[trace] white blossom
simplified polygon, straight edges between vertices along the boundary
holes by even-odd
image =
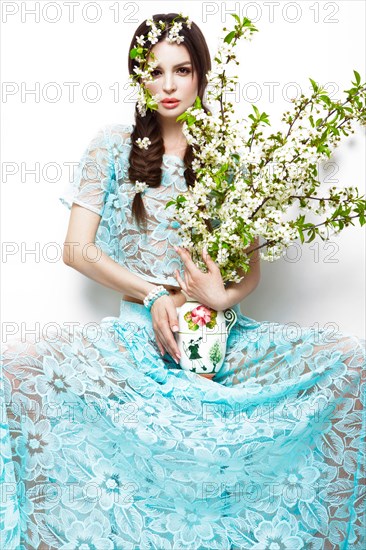
[[[223,42],[219,46],[212,69],[208,72],[207,101],[210,106],[208,113],[196,103],[186,110],[181,130],[193,151],[192,169],[195,175],[195,185],[188,188],[186,194],[176,197],[176,219],[181,223],[178,232],[182,246],[191,250],[193,259],[199,267],[205,268],[202,258],[202,247],[205,246],[218,265],[224,281],[240,281],[239,267],[250,266],[250,256],[244,251],[256,238],[261,240],[259,254],[262,259],[272,261],[282,258],[288,248],[306,229],[300,225],[308,222],[308,215],[312,217],[321,216],[326,220],[338,206],[354,205],[359,197],[357,187],[331,187],[324,193],[320,189],[316,168],[318,161],[328,159],[327,153],[318,149],[323,139],[324,126],[311,123],[309,116],[320,117],[315,103],[296,120],[296,112],[304,103],[303,97],[293,101],[293,112],[288,111],[282,118],[283,127],[276,132],[268,130],[268,121],[261,124],[254,114],[241,120],[236,114],[226,92],[234,89],[238,77],[233,69],[237,64],[233,41]],[[309,224],[320,238],[326,239],[339,233],[339,227],[314,222]],[[168,37],[170,41],[180,42],[179,32],[183,26],[181,22],[172,25]],[[337,144],[337,135],[328,135],[326,144],[328,148]],[[243,39],[250,40],[254,30],[247,26],[242,33]],[[136,141],[139,147],[146,148],[151,144],[145,138]],[[150,69],[143,65],[138,73],[148,78]],[[145,96],[142,92],[137,108],[143,112]],[[136,182],[136,190],[145,186],[145,182]],[[153,23],[150,36],[156,36]],[[225,91],[223,87],[223,76],[225,76]],[[261,114],[256,107],[255,115]],[[254,118],[258,123],[257,128],[253,122]],[[183,203],[177,199],[185,197]]]
[[[137,138],[135,142],[138,146],[139,148],[148,150],[147,149],[151,143],[150,139],[147,137],[142,138],[144,139],[138,138]]]
[[[136,180],[135,185],[135,192],[138,193],[142,192],[143,193],[148,187],[147,183],[143,181]]]

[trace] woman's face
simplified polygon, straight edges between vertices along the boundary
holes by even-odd
[[[153,96],[158,94],[158,106],[157,113],[165,118],[170,118],[174,120],[187,109],[193,105],[198,93],[198,82],[197,71],[192,78],[192,66],[189,53],[187,49],[183,44],[171,43],[164,40],[155,45],[152,49],[158,63],[156,67],[152,72],[153,81],[144,83]],[[170,107],[166,103],[164,106],[164,99],[174,98],[180,101],[177,104]],[[150,55],[147,59],[151,60]]]

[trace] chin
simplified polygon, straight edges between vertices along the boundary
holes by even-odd
[[[167,114],[163,113],[165,114],[160,114],[160,115],[162,119],[166,119],[174,121],[176,121],[176,118],[182,113],[173,113],[175,114],[169,113]]]
[[[183,106],[185,107],[180,106],[179,108],[170,110],[164,109],[165,108],[159,106],[157,113],[163,117],[164,118],[173,118],[175,119],[182,114],[187,110],[188,106]]]

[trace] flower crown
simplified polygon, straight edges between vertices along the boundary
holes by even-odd
[[[191,29],[192,22],[188,16],[183,16],[181,12],[169,24],[160,20],[156,23],[152,18],[146,19],[146,26],[152,26],[146,37],[143,34],[136,38],[136,45],[129,51],[130,58],[138,61],[139,65],[133,69],[134,74],[130,75],[131,85],[138,86],[138,96],[137,107],[141,116],[146,116],[147,109],[152,111],[157,110],[158,106],[159,95],[152,96],[151,92],[138,80],[147,81],[153,81],[152,73],[158,63],[153,52],[149,52],[152,60],[148,62],[147,59],[149,51],[149,47],[143,47],[150,41],[150,47],[158,42],[158,38],[164,30],[168,30],[167,42],[171,43],[175,42],[179,44],[184,41],[184,37],[179,33],[183,27],[183,21],[176,21],[177,18],[184,19],[187,28]],[[147,149],[151,142],[148,137],[138,138],[135,143],[142,149]],[[135,181],[135,192],[144,194],[148,186],[146,182]]]

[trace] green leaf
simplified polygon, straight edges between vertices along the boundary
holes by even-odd
[[[249,27],[250,28],[254,31],[258,31],[258,29],[252,24],[251,20],[246,17],[244,17],[242,25],[245,27]]]
[[[324,101],[324,103],[325,103],[329,106],[331,105],[331,101],[329,97],[325,95],[320,95],[319,98],[320,99]]]
[[[195,102],[194,103],[194,107],[197,108],[202,108],[202,105],[201,100],[199,96],[196,96]]]
[[[316,234],[315,235],[315,231],[311,231],[311,235],[309,240],[307,241],[308,243],[312,242],[315,238]]]
[[[235,36],[236,35],[235,31],[232,31],[225,37],[224,42],[225,42],[230,44]]]
[[[304,243],[304,236],[301,228],[299,227],[297,227],[300,237],[301,243]]]
[[[238,15],[234,13],[230,13],[230,15],[234,17],[239,24],[241,24],[241,21]]]
[[[266,124],[270,125],[269,119],[268,117],[269,115],[267,113],[263,112],[260,117],[260,121],[261,121]]]
[[[309,78],[310,81],[312,85],[314,92],[318,91],[319,88],[315,81],[313,79]]]
[[[133,59],[139,55],[139,52],[137,48],[135,48],[130,50],[130,58]]]
[[[355,70],[353,70],[355,77],[357,86],[358,84],[359,86],[361,79],[360,74]]]
[[[188,114],[186,111],[184,112],[176,118],[176,121],[186,121],[188,116]]]
[[[257,107],[253,104],[252,105],[253,109],[255,112],[258,118],[260,117],[260,113]]]

